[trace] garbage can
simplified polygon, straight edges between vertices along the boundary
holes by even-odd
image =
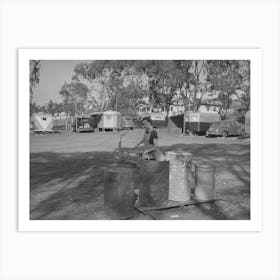
[[[120,166],[116,166],[110,167],[105,170],[104,179],[104,204],[105,214],[109,216],[112,219],[123,219],[135,216],[134,215],[134,190],[133,177],[135,169],[125,166]]]
[[[139,207],[154,207],[166,205],[168,202],[169,178],[169,161],[163,161],[147,160],[143,159],[138,162],[140,174],[139,179],[137,184],[139,188]]]
[[[192,169],[192,154],[186,152],[178,151],[171,151],[166,154],[169,159],[169,200],[180,202],[187,201],[191,199]]]
[[[196,182],[194,195],[195,199],[205,201],[209,200],[213,200],[216,198],[215,187],[215,173],[216,169],[215,166],[207,165],[199,165],[201,166],[196,166]]]

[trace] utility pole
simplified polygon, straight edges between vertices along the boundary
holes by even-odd
[[[184,106],[183,120],[183,137],[186,133],[185,132],[185,119],[186,107]]]

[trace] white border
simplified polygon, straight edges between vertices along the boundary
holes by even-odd
[[[19,202],[18,211],[18,230],[21,231],[261,231],[262,227],[262,161],[261,157],[262,143],[261,137],[262,111],[262,74],[261,49],[18,49],[18,67],[19,87],[18,94],[19,100],[18,123],[19,132],[18,147],[19,154],[18,167],[19,172],[18,183]],[[164,60],[173,59],[199,60],[206,59],[217,59],[221,60],[226,59],[242,59],[251,60],[251,110],[251,220],[238,220],[222,221],[218,220],[204,221],[197,220],[175,221],[105,221],[85,220],[59,221],[47,220],[41,221],[33,220],[29,220],[29,116],[29,59],[48,60],[77,60],[130,59],[160,59]]]

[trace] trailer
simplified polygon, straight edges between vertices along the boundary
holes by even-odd
[[[150,117],[152,121],[154,127],[158,128],[167,127],[167,121],[166,114],[163,112],[152,112],[150,115]]]
[[[53,117],[52,115],[47,113],[40,112],[38,113],[34,113],[32,117],[32,121],[34,129],[34,132],[39,134],[40,133],[53,133]]]
[[[221,119],[220,115],[216,112],[186,112],[185,115],[185,134],[190,134],[194,133],[199,134],[205,134],[208,129],[214,121],[215,122],[220,121]]]
[[[103,114],[103,131],[120,131],[121,129],[121,113],[116,111],[105,111]]]

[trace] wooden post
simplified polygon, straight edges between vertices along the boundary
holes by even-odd
[[[185,112],[186,112],[184,109],[183,120],[183,137],[186,133],[185,132]]]

